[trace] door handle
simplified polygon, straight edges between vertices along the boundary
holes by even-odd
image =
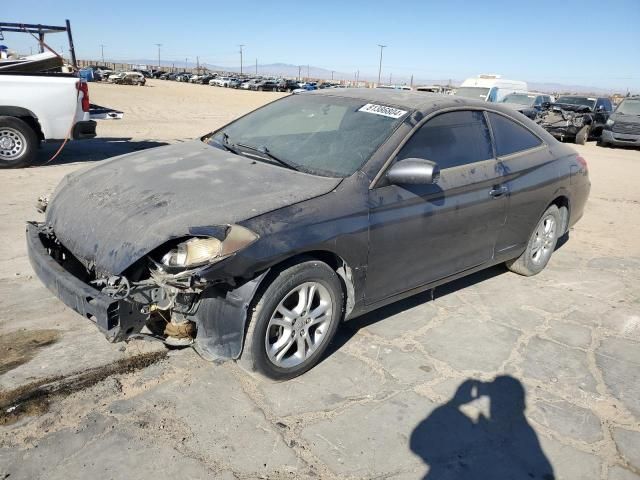
[[[494,198],[497,198],[502,196],[508,192],[508,188],[505,186],[494,186],[494,188],[489,191],[489,195]]]

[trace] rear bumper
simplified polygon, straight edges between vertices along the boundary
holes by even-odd
[[[615,133],[610,130],[603,130],[601,140],[604,143],[608,143],[613,145],[622,146],[640,146],[640,135],[629,134]]]
[[[74,126],[72,134],[72,138],[76,140],[80,139],[84,139],[93,138],[96,136],[96,122],[92,120],[83,121],[77,122]]]
[[[140,305],[124,300],[118,300],[102,293],[76,277],[66,270],[51,257],[40,236],[41,224],[33,223],[27,223],[26,233],[28,254],[31,265],[35,273],[48,289],[66,305],[87,319],[95,323],[111,342],[122,340],[135,331],[140,329],[148,318],[148,314],[142,313]]]

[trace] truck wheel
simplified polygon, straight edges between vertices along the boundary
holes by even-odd
[[[559,235],[562,228],[562,216],[560,211],[557,206],[551,205],[543,214],[533,233],[530,238],[526,248],[520,257],[506,262],[506,265],[509,270],[524,276],[532,276],[541,272],[547,265],[556,246]]]
[[[325,263],[315,260],[309,260],[279,271],[262,292],[258,294],[252,305],[243,351],[238,362],[241,367],[250,372],[256,372],[276,380],[286,380],[302,374],[317,364],[334,336],[343,316],[344,296],[341,282],[336,272]]]
[[[590,126],[586,125],[580,129],[576,135],[575,139],[575,143],[577,144],[584,145],[588,139],[589,133],[589,127]]]
[[[35,159],[39,142],[36,132],[25,122],[19,118],[7,116],[0,116],[0,168],[16,168],[30,165]]]

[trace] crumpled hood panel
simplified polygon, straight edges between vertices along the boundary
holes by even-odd
[[[119,274],[142,256],[171,239],[188,236],[190,227],[237,223],[264,213],[327,193],[340,184],[340,179],[313,176],[229,153],[196,140],[126,155],[104,162],[97,166],[67,175],[58,187],[47,209],[46,222],[51,225],[59,241],[76,256],[94,265],[98,273]]]

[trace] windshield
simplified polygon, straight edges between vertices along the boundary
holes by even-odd
[[[514,104],[531,106],[534,104],[536,97],[535,95],[519,94],[510,94],[505,97],[501,102],[504,103]]]
[[[455,95],[460,97],[477,99],[485,101],[490,89],[481,87],[458,87],[456,90]]]
[[[586,106],[594,109],[596,101],[595,98],[588,97],[566,96],[562,96],[557,99],[555,103],[561,104],[582,106]]]
[[[616,113],[627,115],[640,115],[640,99],[626,99],[616,108]]]
[[[209,144],[221,148],[230,148],[241,154],[246,154],[245,146],[255,147],[249,156],[255,158],[255,148],[267,153],[264,161],[272,161],[267,157],[274,157],[298,170],[318,175],[334,177],[347,177],[360,168],[390,135],[406,115],[406,111],[382,105],[370,104],[362,100],[324,95],[307,94],[290,96],[270,104],[243,117],[223,128],[209,139]]]

